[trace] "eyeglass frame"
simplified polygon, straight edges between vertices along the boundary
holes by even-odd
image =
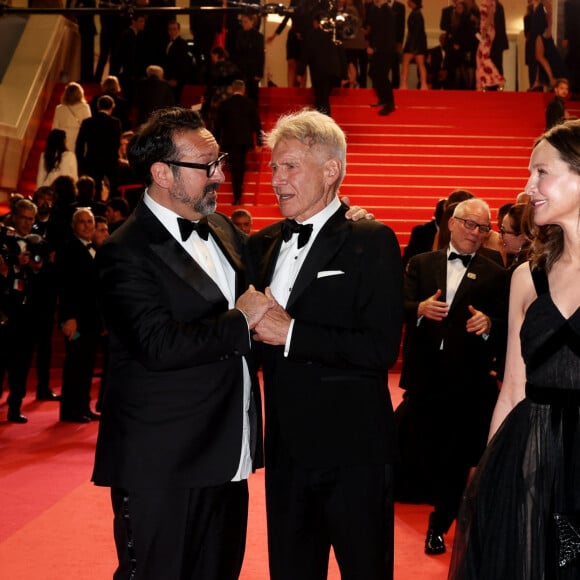
[[[503,226],[499,228],[499,232],[501,236],[508,235],[512,235],[516,237],[520,235],[521,234],[514,231],[506,231],[505,228],[504,229]]]
[[[474,231],[477,227],[479,233],[486,234],[490,233],[491,229],[491,225],[480,224],[472,220],[456,216],[453,216],[453,218],[462,221],[464,226],[467,230]]]
[[[213,177],[218,167],[222,167],[224,160],[228,157],[228,153],[224,152],[218,155],[217,159],[211,162],[204,164],[189,162],[182,161],[168,160],[163,161],[165,164],[174,166],[205,170],[208,178]]]

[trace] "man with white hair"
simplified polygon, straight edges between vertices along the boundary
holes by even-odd
[[[470,468],[476,465],[486,443],[488,429],[498,390],[497,381],[491,374],[494,357],[504,348],[507,311],[507,285],[504,268],[478,253],[491,228],[490,210],[486,202],[476,197],[458,203],[448,223],[451,236],[448,247],[414,256],[408,263],[404,287],[404,302],[406,329],[400,386],[406,390],[403,403],[398,409],[401,464],[396,484],[404,490],[406,476],[416,485],[423,482],[430,487],[428,494],[434,509],[430,516],[425,548],[427,554],[435,555],[445,553],[444,537],[456,516],[460,499]]]
[[[390,580],[393,576],[393,490],[392,467],[395,449],[393,412],[387,383],[388,371],[398,356],[402,313],[402,275],[400,249],[392,229],[376,221],[351,222],[345,218],[346,208],[336,196],[346,168],[346,143],[344,134],[334,120],[319,112],[306,110],[280,118],[267,139],[271,150],[272,183],[284,220],[253,234],[248,243],[250,270],[255,286],[277,302],[253,329],[264,374],[266,421],[266,496],[270,574],[271,580],[326,580],[330,547],[334,549],[343,579]]]

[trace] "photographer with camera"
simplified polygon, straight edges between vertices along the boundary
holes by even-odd
[[[32,271],[29,265],[30,255],[26,238],[31,232],[37,212],[36,204],[26,199],[21,199],[15,204],[13,216],[14,230],[5,232],[2,246],[0,270],[1,284],[3,290],[2,297],[3,325],[1,339],[3,343],[0,347],[5,356],[5,369],[8,375],[9,394],[8,399],[8,421],[16,423],[26,423],[27,419],[21,412],[21,407],[26,391],[26,381],[31,358],[30,319],[30,311],[27,292]]]

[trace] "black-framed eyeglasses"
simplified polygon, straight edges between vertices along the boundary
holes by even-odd
[[[500,233],[502,236],[506,235],[510,235],[517,236],[520,234],[514,231],[508,231],[506,230],[502,227],[500,227]]]
[[[453,218],[463,222],[465,228],[472,231],[479,228],[479,232],[485,234],[490,233],[491,229],[490,225],[484,224],[479,224],[475,221],[455,216]]]
[[[208,178],[211,178],[215,173],[218,167],[221,168],[224,162],[228,155],[227,153],[220,153],[216,160],[213,161],[206,164],[202,164],[190,162],[169,160],[164,161],[162,162],[170,165],[189,168],[205,170]]]

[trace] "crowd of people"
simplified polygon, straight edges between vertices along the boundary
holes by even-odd
[[[81,78],[81,82],[104,82],[104,71],[117,78],[123,97],[131,107],[138,105],[132,123],[144,121],[153,108],[180,104],[183,87],[188,83],[208,86],[203,105],[204,119],[211,128],[219,103],[231,94],[231,82],[236,79],[244,80],[248,97],[258,104],[259,87],[264,81],[265,51],[290,23],[286,45],[288,86],[305,87],[308,71],[315,96],[315,109],[330,114],[329,95],[333,87],[366,87],[369,78],[378,95],[382,116],[392,112],[390,88],[409,88],[409,65],[416,63],[418,89],[501,90],[505,84],[503,54],[509,48],[504,7],[498,0],[453,0],[441,10],[439,44],[428,47],[421,0],[376,0],[340,0],[331,6],[310,0],[293,0],[290,4],[291,11],[267,39],[260,30],[262,19],[259,11],[248,10],[243,14],[194,12],[190,16],[191,41],[182,38],[180,22],[165,13],[148,16],[142,13],[101,15],[99,58],[95,71]],[[560,46],[556,46],[552,34],[552,0],[530,0],[523,18],[526,58],[529,75],[529,90],[552,90],[559,78],[569,79],[572,96],[580,95],[578,73],[580,61],[577,0],[564,2],[564,26]],[[84,25],[80,35],[94,37],[94,27]],[[334,9],[342,18],[333,23],[329,15]],[[117,111],[125,130],[131,128],[126,126],[118,106]],[[72,149],[74,141],[68,134],[68,144]],[[196,0],[191,7],[203,6]],[[74,113],[82,121],[83,114]]]
[[[450,579],[488,578],[573,579],[580,574],[580,420],[579,292],[580,123],[561,114],[533,146],[526,190],[498,212],[495,229],[489,204],[460,189],[437,203],[433,220],[415,227],[403,253],[392,230],[359,208],[349,208],[337,198],[346,167],[346,136],[331,116],[323,91],[317,94],[318,108],[282,116],[264,139],[254,94],[257,73],[248,63],[244,79],[231,72],[225,48],[214,49],[216,78],[229,75],[224,99],[211,92],[206,110],[213,134],[199,113],[174,105],[180,84],[164,86],[168,101],[158,102],[134,125],[131,112],[139,98],[125,103],[125,89],[114,75],[106,78],[92,112],[78,83],[67,84],[38,172],[37,189],[31,201],[15,194],[0,231],[0,377],[7,385],[8,422],[26,424],[21,407],[31,366],[36,359],[36,399],[60,403],[59,421],[81,423],[100,421],[93,478],[96,485],[110,487],[118,561],[115,578],[236,580],[243,562],[248,506],[247,477],[265,465],[269,565],[272,580],[325,579],[331,547],[344,577],[387,580],[393,577],[394,501],[429,503],[434,507],[426,523],[425,554],[436,556],[446,551],[445,535],[457,520]],[[264,144],[269,148],[274,191],[283,220],[254,233],[250,212],[238,208],[230,219],[216,210],[216,192],[224,180],[225,151],[232,161],[235,203],[242,201],[245,153]],[[421,66],[424,43],[420,0],[409,0],[411,39],[385,42],[377,30],[395,32],[397,11],[385,0],[377,0],[368,15],[373,46],[369,75],[378,86],[380,113],[388,115],[394,106],[388,69],[395,55]],[[51,345],[56,326],[65,346],[60,394],[50,388]],[[453,74],[464,83],[478,82],[476,63],[498,55],[488,37],[487,53],[461,59]],[[393,410],[388,387],[389,373],[403,341],[402,404]],[[474,23],[475,9],[460,1],[445,14],[451,31],[461,18]],[[238,46],[256,43],[256,18],[248,18],[239,27]],[[98,399],[90,401],[98,352],[103,366]],[[145,185],[133,201],[119,194],[124,183]],[[149,64],[148,87],[163,81],[160,64]],[[485,3],[487,27],[499,3]],[[262,373],[266,420],[263,427],[259,369]],[[171,20],[166,24],[175,44],[179,30]],[[490,77],[500,86],[500,62]],[[323,32],[315,23],[308,45]],[[231,128],[242,116],[247,126]]]

